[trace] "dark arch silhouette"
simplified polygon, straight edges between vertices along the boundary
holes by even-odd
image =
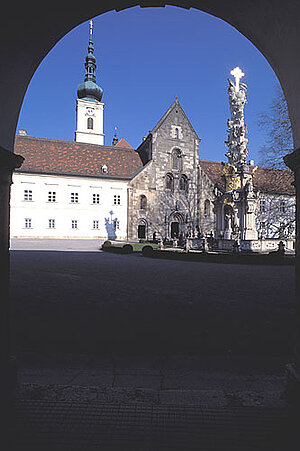
[[[72,3],[72,9],[67,1],[61,0],[59,4],[55,1],[47,6],[47,13],[42,13],[36,18],[37,12],[35,2],[26,2],[16,7],[15,2],[6,3],[0,19],[0,56],[3,63],[0,75],[0,96],[1,100],[0,119],[0,141],[1,153],[0,160],[1,176],[3,181],[0,203],[1,216],[0,229],[2,239],[0,245],[0,254],[2,266],[0,281],[2,299],[0,317],[8,318],[9,304],[8,300],[9,262],[9,189],[12,169],[21,165],[21,160],[7,153],[13,152],[15,132],[21,106],[27,88],[38,66],[58,41],[79,24],[91,18],[114,9],[119,10],[138,5],[145,6],[163,6],[167,4],[187,8],[193,7],[219,18],[230,24],[251,41],[256,48],[263,54],[275,72],[280,82],[287,101],[292,124],[295,149],[300,146],[300,62],[297,56],[300,37],[298,1],[287,2],[267,0],[263,3],[259,0],[229,0],[225,2],[221,0],[208,1],[204,0],[173,0],[173,2],[116,0],[108,6],[106,2]],[[9,393],[7,381],[9,348],[9,323],[4,321],[5,327],[1,328],[2,371],[6,378],[2,387],[4,394]],[[4,396],[2,400],[2,410],[6,408]]]

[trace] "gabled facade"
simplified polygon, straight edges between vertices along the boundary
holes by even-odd
[[[183,110],[177,98],[161,119],[137,149],[144,166],[132,179],[129,185],[128,210],[128,230],[129,238],[133,240],[158,238],[167,239],[194,233],[199,223],[199,200],[198,191],[199,161],[198,156],[200,140]]]

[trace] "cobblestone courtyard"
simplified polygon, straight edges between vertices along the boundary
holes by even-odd
[[[291,359],[293,338],[294,298],[294,275],[292,266],[262,266],[201,263],[148,259],[138,255],[115,255],[97,251],[93,243],[65,244],[65,251],[57,252],[57,245],[50,243],[52,250],[15,250],[11,252],[12,341],[19,369],[14,428],[14,450],[52,450],[171,450],[278,451],[295,449],[289,438],[287,405],[283,395],[285,386],[284,365]]]
[[[145,354],[263,355],[287,356],[291,353],[293,340],[294,296],[294,270],[292,266],[266,266],[219,264],[148,259],[138,255],[113,255],[101,252],[16,251],[11,252],[11,281],[13,344],[15,350],[46,351],[56,351],[87,354],[94,353],[101,355],[114,353]]]

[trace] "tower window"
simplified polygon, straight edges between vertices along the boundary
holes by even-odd
[[[179,150],[175,149],[172,153],[172,169],[175,170],[179,170],[180,168],[180,164],[181,152]]]
[[[145,210],[147,207],[147,197],[145,195],[141,195],[140,198],[140,209]]]
[[[182,191],[187,191],[188,187],[188,183],[187,178],[185,175],[182,175],[179,181],[179,189]]]
[[[174,132],[175,136],[175,139],[179,139],[179,129],[177,128],[175,128],[175,134]]]
[[[92,129],[94,128],[93,125],[94,125],[93,122],[93,118],[89,117],[87,120],[87,127],[88,129]]]
[[[166,189],[171,190],[173,190],[174,185],[173,176],[171,174],[167,174],[166,177]]]
[[[78,229],[78,221],[76,220],[72,220],[71,223],[71,228],[74,229]]]

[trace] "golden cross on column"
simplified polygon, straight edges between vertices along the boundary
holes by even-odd
[[[235,87],[236,92],[240,91],[239,90],[239,87],[240,79],[245,75],[239,67],[236,67],[232,70],[231,70],[230,74],[234,76],[236,84]]]

